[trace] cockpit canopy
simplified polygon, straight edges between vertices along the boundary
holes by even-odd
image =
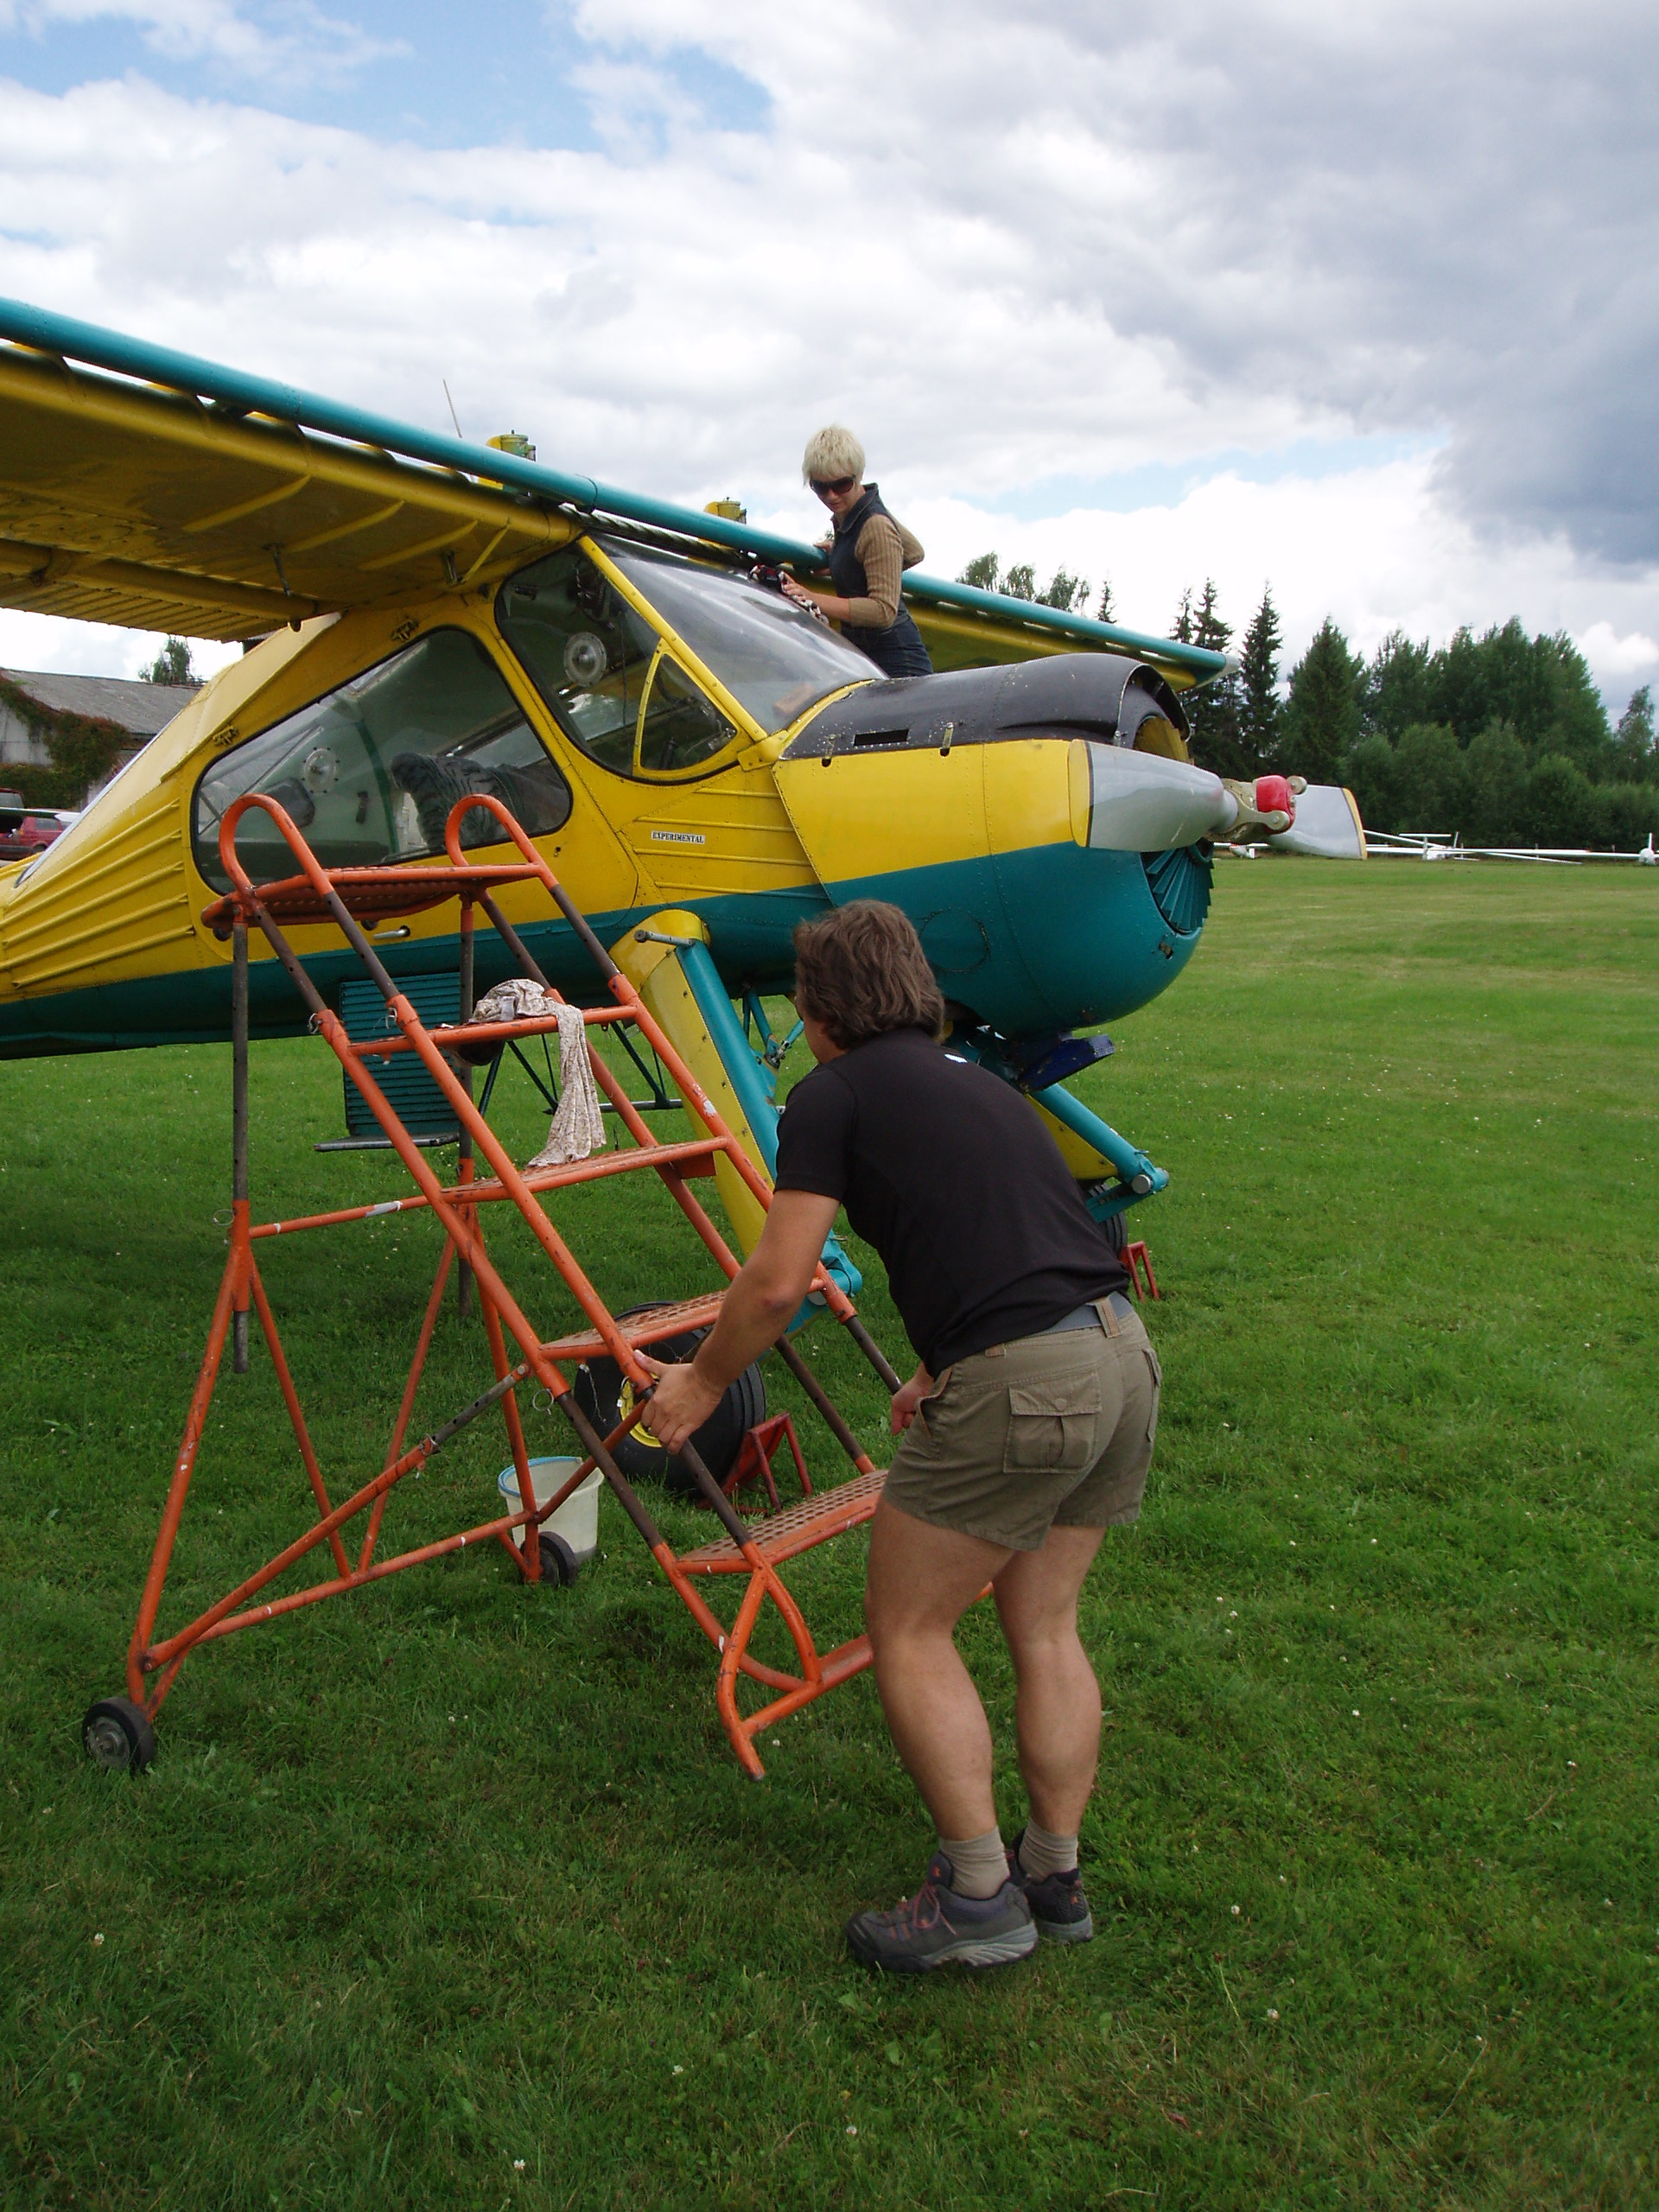
[[[867,658],[810,615],[745,576],[621,542],[571,544],[516,573],[496,596],[497,625],[566,740],[590,760],[616,775],[647,781],[695,780],[747,739],[787,727],[821,699],[878,675]],[[440,851],[448,810],[467,793],[489,793],[507,805],[533,837],[556,833],[570,816],[571,789],[482,641],[467,630],[438,627],[224,756],[199,779],[193,812],[194,856],[207,881],[227,890],[216,848],[219,821],[236,798],[261,790],[282,803],[326,867],[410,861]],[[289,874],[292,856],[270,818],[256,812],[238,830],[238,850],[256,880]],[[463,818],[463,847],[499,843],[499,826],[482,809]]]

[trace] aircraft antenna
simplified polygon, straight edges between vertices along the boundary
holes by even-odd
[[[457,439],[464,441],[457,415],[446,378],[441,378],[454,428]]]

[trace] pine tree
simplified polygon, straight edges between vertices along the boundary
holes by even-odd
[[[1103,623],[1115,624],[1118,619],[1115,607],[1111,583],[1109,577],[1103,579],[1099,601],[1095,619]]]
[[[1659,756],[1655,748],[1655,715],[1649,685],[1644,684],[1632,693],[1615,732],[1615,744],[1618,757],[1617,774],[1630,781],[1659,780]]]
[[[1341,632],[1328,615],[1290,676],[1281,751],[1284,768],[1314,783],[1329,784],[1339,781],[1346,759],[1361,730],[1360,696],[1365,671]]]
[[[1087,580],[1060,568],[1056,572],[1046,587],[1034,594],[1035,602],[1061,611],[1082,613],[1085,611],[1089,590]]]
[[[1189,748],[1198,764],[1222,776],[1242,779],[1251,772],[1242,730],[1242,703],[1236,670],[1229,670],[1188,692],[1185,699],[1190,726]],[[1183,600],[1183,613],[1190,621],[1191,642],[1216,652],[1225,653],[1231,641],[1232,629],[1218,614],[1217,586],[1208,578],[1196,614],[1192,612],[1190,593]]]
[[[155,661],[140,671],[142,680],[153,683],[174,686],[197,686],[201,682],[193,669],[191,645],[188,639],[169,635]]]
[[[1192,593],[1190,588],[1183,591],[1179,612],[1169,634],[1173,639],[1184,643],[1193,643]]]
[[[1243,647],[1240,681],[1241,701],[1240,717],[1243,742],[1255,770],[1272,764],[1277,760],[1283,709],[1278,695],[1278,665],[1282,640],[1277,613],[1271,598],[1270,587],[1264,587],[1262,600],[1246,632]]]
[[[1386,637],[1377,649],[1367,673],[1363,715],[1365,729],[1382,733],[1393,744],[1406,728],[1437,719],[1428,709],[1432,657],[1427,640],[1414,644],[1398,628]]]

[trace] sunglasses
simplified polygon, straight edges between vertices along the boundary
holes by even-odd
[[[810,489],[822,499],[830,495],[842,495],[850,491],[857,480],[853,475],[846,475],[832,480],[811,480]]]

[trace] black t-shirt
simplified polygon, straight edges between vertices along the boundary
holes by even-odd
[[[1126,1270],[1087,1209],[1055,1143],[1022,1095],[979,1066],[950,1058],[918,1029],[877,1037],[813,1071],[791,1093],[779,1126],[777,1189],[810,1192],[843,1202],[851,1227],[881,1255],[894,1300],[917,1353],[931,1373],[989,1346],[1039,1332],[1079,1305],[1127,1286]]]

